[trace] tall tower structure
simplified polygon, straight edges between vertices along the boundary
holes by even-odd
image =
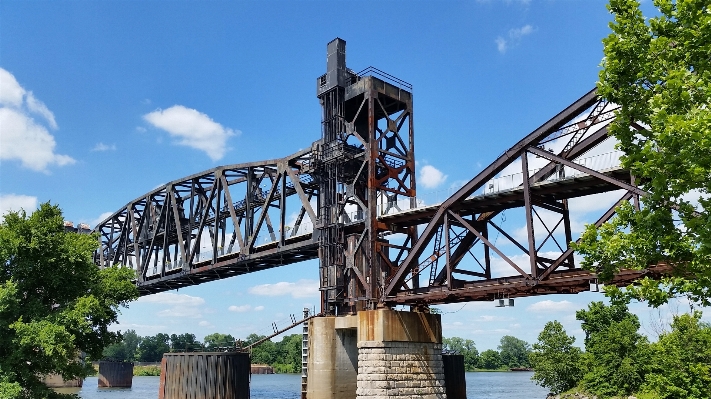
[[[346,67],[346,42],[338,38],[327,44],[327,73],[317,78],[317,96],[322,107],[322,138],[314,144],[317,163],[315,176],[319,183],[318,222],[314,232],[319,244],[321,303],[325,314],[346,314],[378,307],[383,289],[417,238],[416,226],[395,232],[404,234],[391,243],[385,233],[393,231],[379,221],[379,217],[395,210],[414,207],[416,196],[412,88],[408,83],[372,67],[356,73]]]

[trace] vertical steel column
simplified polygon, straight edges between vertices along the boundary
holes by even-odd
[[[370,290],[368,308],[373,309],[376,307],[379,300],[380,294],[378,283],[382,275],[380,265],[378,238],[377,203],[378,190],[377,189],[378,183],[376,175],[377,169],[376,161],[378,156],[379,144],[378,140],[377,121],[375,111],[375,103],[378,93],[371,87],[366,94],[367,98],[368,116],[367,148],[368,160],[367,199],[366,226],[368,233],[369,243],[367,252],[366,273]]]
[[[535,235],[533,223],[533,211],[531,197],[529,177],[527,156],[527,152],[524,151],[521,156],[522,163],[523,183],[523,190],[525,206],[525,214],[527,229],[529,244],[529,252],[531,276],[535,279],[538,275],[537,260],[537,254],[535,242]]]

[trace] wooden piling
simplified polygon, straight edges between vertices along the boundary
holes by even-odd
[[[164,354],[159,398],[168,399],[182,399],[186,398],[203,399],[249,399],[250,361],[249,354],[240,352],[223,353],[193,352],[191,353],[168,353]]]

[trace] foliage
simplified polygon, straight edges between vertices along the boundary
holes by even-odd
[[[147,336],[142,338],[138,346],[136,354],[136,360],[144,362],[161,362],[164,353],[170,352],[170,347],[169,342],[170,338],[167,334],[159,333],[154,336]]]
[[[251,358],[252,364],[266,364],[272,366],[277,373],[296,373],[301,372],[302,340],[302,336],[298,334],[291,334],[293,335],[284,336],[280,342],[275,343],[270,340],[264,342],[252,348]],[[244,345],[247,346],[265,337],[255,334],[250,334],[246,339]]]
[[[442,347],[443,351],[450,351],[464,356],[464,366],[466,371],[474,371],[479,365],[479,354],[474,342],[469,339],[463,339],[459,337],[453,337],[451,338],[443,338]]]
[[[136,334],[135,330],[128,330],[123,333],[121,341],[110,345],[103,350],[102,359],[118,361],[135,361],[138,347],[141,341],[141,337]]]
[[[234,347],[236,339],[230,334],[213,333],[205,336],[204,341],[204,346],[206,351],[217,351],[223,348],[230,348]]]
[[[534,370],[534,374],[532,378],[537,384],[550,389],[555,394],[574,388],[582,377],[582,372],[580,361],[582,351],[577,347],[573,346],[575,338],[567,335],[561,323],[557,321],[547,322],[537,341],[533,346],[533,350],[528,357]]]
[[[581,384],[588,391],[603,397],[609,397],[617,395],[629,395],[637,391],[644,380],[649,362],[649,346],[645,337],[637,332],[640,326],[637,316],[629,312],[625,303],[614,303],[608,306],[600,302],[591,302],[586,310],[579,310],[576,314],[576,318],[582,322],[582,329],[586,332],[585,348],[586,352],[582,356],[582,362],[585,369]]]
[[[489,370],[496,370],[501,368],[505,365],[502,362],[501,357],[498,351],[492,349],[488,349],[480,354],[480,359],[479,363],[481,368]]]
[[[612,33],[603,40],[605,56],[599,78],[598,88],[600,96],[621,106],[608,130],[619,142],[619,148],[625,152],[622,162],[650,194],[643,198],[643,207],[638,212],[628,203],[623,204],[615,218],[600,227],[588,226],[577,249],[585,258],[582,266],[598,268],[601,277],[609,279],[620,268],[642,268],[662,261],[675,267],[675,274],[658,282],[647,279],[625,291],[613,290],[611,294],[647,300],[653,307],[665,303],[672,297],[683,295],[706,306],[711,305],[711,229],[709,209],[711,205],[711,91],[711,6],[707,0],[654,0],[660,15],[648,19],[643,16],[636,0],[610,0],[608,7],[614,16],[614,22],[610,23]],[[631,124],[641,127],[635,130],[630,129]]]
[[[202,343],[198,341],[195,335],[191,333],[184,333],[179,335],[171,334],[170,339],[170,346],[171,352],[192,352],[201,351],[205,348]]]
[[[661,399],[698,399],[711,397],[711,326],[700,322],[701,313],[697,312],[692,315],[686,314],[675,317],[672,323],[670,332],[661,335],[658,342],[652,345],[651,370],[643,387],[644,391],[653,392]]]
[[[530,363],[528,357],[530,350],[529,344],[527,342],[508,335],[501,338],[498,348],[503,366],[504,365],[511,368],[520,367],[530,367]]]
[[[161,372],[161,367],[159,366],[155,366],[151,365],[149,366],[134,366],[133,373],[134,376],[160,376]]]
[[[126,305],[139,295],[132,281],[135,276],[133,271],[127,268],[112,267],[99,270],[91,259],[98,242],[96,236],[65,232],[61,210],[56,206],[45,203],[29,216],[24,212],[9,212],[0,225],[0,392],[9,397],[63,397],[46,388],[39,377],[51,373],[61,374],[66,379],[87,376],[92,366],[82,363],[78,356],[82,351],[92,358],[99,358],[104,348],[119,339],[119,333],[108,331],[108,326],[116,321],[119,307]],[[18,385],[22,392],[16,393]]]

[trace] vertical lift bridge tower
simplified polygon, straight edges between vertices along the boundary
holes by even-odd
[[[356,73],[346,67],[345,41],[338,38],[327,44],[327,73],[317,78],[317,95],[323,110],[322,119],[322,138],[314,144],[318,161],[314,166],[319,185],[318,211],[319,219],[315,231],[319,244],[321,302],[323,313],[331,315],[353,314],[360,310],[377,308],[384,288],[399,262],[417,239],[417,227],[409,227],[397,232],[407,235],[404,243],[391,244],[385,234],[394,232],[379,221],[377,216],[402,207],[413,208],[416,194],[412,89],[411,85],[372,67]],[[355,219],[366,221],[356,230],[349,229],[348,224]]]

